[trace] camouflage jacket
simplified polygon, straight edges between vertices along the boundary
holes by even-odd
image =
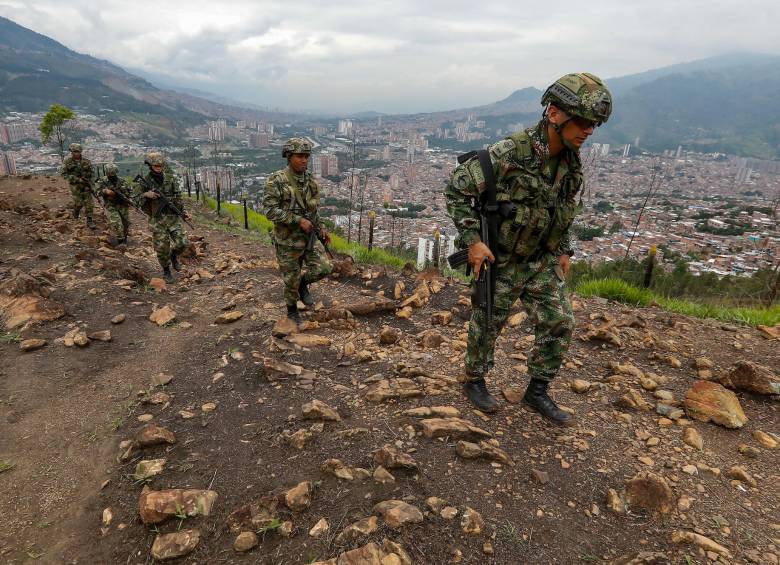
[[[177,179],[170,169],[166,168],[163,173],[163,179],[161,183],[156,180],[150,171],[143,177],[150,188],[148,189],[137,183],[135,187],[137,204],[144,212],[155,218],[162,214],[169,215],[176,215],[173,211],[162,203],[159,198],[155,199],[148,199],[142,195],[148,190],[154,190],[159,192],[169,200],[179,210],[184,214],[184,208],[181,196],[181,193]]]
[[[506,258],[514,254],[520,257],[531,256],[545,249],[557,255],[572,254],[570,227],[575,217],[581,210],[576,198],[583,185],[581,162],[578,153],[567,149],[554,158],[549,157],[549,145],[545,126],[542,121],[536,126],[515,134],[488,147],[496,182],[498,205],[504,203],[500,220],[498,250]],[[484,177],[478,159],[474,157],[454,169],[445,190],[448,212],[459,232],[459,247],[466,247],[481,240],[479,205],[480,197],[485,189]]]
[[[274,238],[279,243],[286,243],[297,246],[305,245],[308,237],[300,227],[299,223],[304,212],[317,225],[320,221],[318,209],[320,200],[320,186],[308,171],[298,176],[288,167],[272,174],[267,181],[262,204],[263,210],[268,219],[274,222]]]
[[[64,161],[60,169],[60,174],[73,186],[83,186],[91,184],[93,173],[91,162],[87,159],[82,157],[80,160],[76,160],[69,156]]]
[[[129,199],[134,198],[133,190],[127,181],[121,177],[117,177],[113,183],[110,178],[106,176],[98,180],[96,184],[97,191],[101,196],[106,204],[114,206],[128,206],[127,202],[118,197],[108,197],[102,194],[102,190],[107,189],[120,193]]]

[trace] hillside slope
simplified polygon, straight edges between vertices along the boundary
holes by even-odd
[[[717,379],[739,360],[780,367],[778,345],[755,330],[693,320],[653,309],[633,310],[601,300],[574,300],[578,325],[568,363],[553,387],[553,395],[576,414],[577,426],[563,429],[550,426],[516,401],[525,381],[523,360],[532,339],[527,321],[518,315],[500,338],[491,386],[503,392],[501,411],[490,417],[473,410],[459,393],[468,289],[461,283],[340,262],[339,273],[312,289],[324,302],[298,334],[274,338],[273,325],[283,314],[280,278],[265,237],[250,237],[201,210],[197,219],[197,261],[190,257],[178,282],[159,292],[148,282],[157,269],[145,221],[133,213],[130,244],[123,252],[106,249],[103,232],[92,233],[66,216],[67,189],[59,178],[0,179],[0,305],[6,318],[10,311],[64,314],[57,319],[6,329],[0,344],[0,422],[0,483],[4,527],[0,533],[0,554],[4,563],[148,563],[156,536],[197,537],[197,544],[181,563],[303,564],[340,557],[337,564],[390,563],[776,563],[780,557],[777,452],[768,446],[780,427],[779,404],[769,396],[736,392],[748,422],[739,430],[691,420],[678,408],[698,376]],[[410,303],[411,318],[399,318],[392,309],[365,315],[344,313],[395,299]],[[338,412],[338,421],[303,413],[315,398]],[[135,479],[140,461],[165,459],[161,474]],[[259,545],[243,554],[233,548],[240,531],[257,533]],[[147,318],[168,305],[177,318],[159,327]],[[67,346],[61,338],[81,332],[94,336],[86,346]],[[25,353],[17,340],[46,339],[44,347]],[[124,440],[149,441],[153,436],[163,443],[149,446],[119,444]],[[170,493],[165,489],[209,489],[216,493]],[[703,448],[689,446],[699,434]]]

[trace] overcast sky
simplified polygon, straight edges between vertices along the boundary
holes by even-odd
[[[134,69],[164,76],[177,84],[273,107],[351,112],[361,111],[412,112],[448,109],[493,102],[526,85],[542,88],[564,73],[586,70],[607,78],[735,51],[747,51],[780,54],[780,0],[633,0],[545,1],[377,0],[371,1],[271,0],[223,2],[194,0],[138,1],[106,0],[0,0],[0,14],[79,51]]]

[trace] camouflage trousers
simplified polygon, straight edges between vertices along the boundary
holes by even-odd
[[[129,206],[115,206],[107,203],[105,206],[107,221],[111,230],[113,235],[118,239],[122,239],[127,238],[129,226]]]
[[[189,247],[189,242],[183,228],[182,221],[180,217],[173,215],[163,215],[157,218],[151,217],[149,220],[152,231],[152,236],[153,246],[160,263],[163,268],[168,267],[170,263],[171,253],[180,253]]]
[[[287,306],[295,305],[300,296],[298,291],[301,280],[311,283],[318,281],[330,274],[333,270],[332,264],[316,248],[310,251],[303,248],[290,246],[276,242],[275,246],[277,259],[284,283],[284,300]],[[302,273],[304,262],[306,266],[306,274]]]
[[[73,199],[73,211],[75,216],[79,215],[82,208],[84,208],[87,219],[93,219],[93,208],[92,195],[90,191],[87,187],[83,187],[79,185],[71,185],[71,192]]]
[[[488,333],[484,331],[484,313],[482,309],[473,309],[469,325],[468,342],[465,359],[467,379],[476,380],[483,378],[494,364],[494,352],[495,342],[508,317],[511,307],[516,300],[520,299],[534,326],[535,339],[527,362],[529,377],[551,382],[557,373],[570,344],[575,321],[566,290],[566,285],[556,258],[551,254],[546,254],[538,261],[527,263],[507,263],[498,266],[494,299],[493,324]],[[472,282],[472,303],[476,286]]]

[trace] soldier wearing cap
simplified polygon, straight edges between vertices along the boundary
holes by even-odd
[[[158,192],[163,196],[189,219],[189,215],[184,210],[179,184],[171,169],[167,167],[164,156],[158,152],[148,153],[145,163],[149,168],[148,174],[143,179],[147,189],[137,196],[139,206],[148,215],[153,237],[153,246],[163,270],[164,279],[169,283],[175,281],[169,267],[173,266],[177,272],[182,268],[177,258],[189,245],[181,217],[169,206],[161,201]]]
[[[105,176],[97,182],[97,188],[104,201],[107,219],[111,232],[109,243],[113,246],[126,243],[129,229],[129,201],[133,196],[131,187],[126,180],[118,176],[118,168],[114,163],[110,163],[105,166]]]
[[[91,230],[95,227],[93,221],[93,208],[91,186],[93,175],[91,162],[87,159],[82,157],[82,146],[78,143],[72,143],[69,147],[70,154],[64,161],[60,170],[61,175],[69,182],[73,199],[72,217],[78,218],[83,207],[85,211],[87,225]]]
[[[570,229],[575,216],[582,210],[577,198],[582,192],[583,178],[579,150],[594,129],[608,120],[612,109],[612,98],[605,84],[589,72],[564,75],[548,88],[542,97],[543,115],[540,123],[489,146],[489,153],[495,179],[500,221],[495,255],[481,239],[479,206],[486,183],[478,158],[474,157],[454,169],[445,190],[448,212],[458,229],[460,247],[468,249],[468,261],[474,273],[479,273],[485,260],[496,270],[493,325],[484,335],[484,310],[473,308],[469,326],[464,393],[481,410],[496,411],[497,402],[487,389],[485,378],[494,361],[495,342],[515,301],[520,299],[534,325],[535,340],[527,362],[530,381],[524,397],[525,403],[545,417],[557,423],[567,425],[571,423],[570,415],[559,408],[546,392],[557,373],[570,343],[575,320],[567,293],[565,280],[573,253]]]
[[[318,211],[320,196],[320,188],[313,176],[307,171],[312,145],[308,139],[297,137],[289,140],[283,145],[282,156],[287,159],[288,166],[272,174],[268,179],[263,200],[264,213],[274,224],[273,236],[277,258],[284,282],[284,296],[288,317],[296,321],[300,320],[297,305],[298,298],[306,305],[314,305],[314,300],[308,288],[310,284],[323,278],[332,272],[333,267],[317,248],[306,250],[307,242],[314,225],[321,226]],[[328,243],[331,237],[324,227],[319,228]],[[305,274],[301,271],[305,262],[307,268]]]

